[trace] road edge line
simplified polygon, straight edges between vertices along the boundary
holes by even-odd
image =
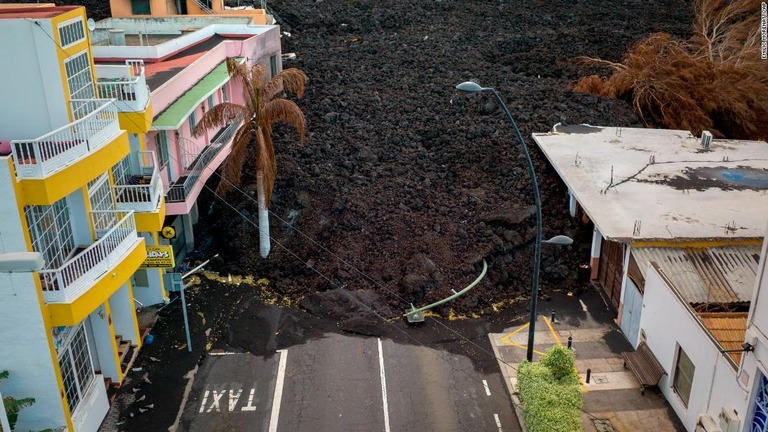
[[[386,379],[384,365],[382,342],[380,338],[377,338],[378,342],[378,350],[379,358],[380,374],[382,390],[383,408],[384,414],[385,432],[390,432],[390,427],[388,409],[388,405],[386,385]]]
[[[271,414],[269,426],[269,432],[276,432],[278,424],[284,382],[285,372],[287,361],[287,350],[277,350],[280,354],[280,358],[278,366],[278,371],[273,398]]]

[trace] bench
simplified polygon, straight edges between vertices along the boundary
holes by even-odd
[[[645,342],[641,342],[635,351],[621,353],[624,360],[624,367],[629,369],[635,376],[641,384],[641,394],[644,394],[646,387],[657,386],[661,378],[666,372],[651,351]]]

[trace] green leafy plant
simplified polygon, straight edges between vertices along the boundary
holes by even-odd
[[[577,375],[575,370],[573,353],[562,346],[555,346],[546,352],[538,363],[522,362],[518,369],[518,387],[522,404],[524,421],[529,432],[576,432],[582,430],[581,421],[581,409],[583,397]]]
[[[33,405],[35,402],[35,398],[28,398],[16,399],[10,396],[3,397],[3,403],[11,430],[13,430],[18,419],[19,412],[25,407]],[[0,371],[0,379],[7,379],[9,376],[9,371]]]

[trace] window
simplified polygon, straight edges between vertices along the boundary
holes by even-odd
[[[132,12],[135,15],[150,15],[151,13],[150,4],[149,0],[131,0]]]
[[[761,372],[756,371],[757,374],[756,381],[758,385],[754,394],[753,405],[754,412],[752,416],[751,424],[751,428],[747,430],[754,432],[768,432],[768,380]]]
[[[147,271],[143,269],[138,269],[133,275],[133,285],[141,287],[149,287],[148,276]]]
[[[85,39],[85,32],[82,18],[77,18],[76,20],[67,22],[60,25],[58,28],[59,37],[61,46],[65,47],[81,41]]]
[[[229,101],[227,89],[226,84],[224,84],[221,88],[221,101],[223,102],[227,102]]]
[[[111,186],[110,186],[108,174],[105,173],[96,179],[88,183],[88,195],[91,208],[91,216],[95,232],[98,237],[107,231],[118,222],[118,214],[110,211],[115,209]]]
[[[45,259],[46,268],[53,269],[57,268],[64,264],[70,254],[75,248],[72,227],[70,221],[70,213],[66,203],[66,199],[62,199],[49,206],[25,206],[25,212],[34,251],[41,253]]]
[[[160,170],[167,165],[169,158],[168,152],[167,137],[167,131],[159,131],[156,135],[156,140],[155,140],[157,157]]]
[[[64,341],[58,351],[58,360],[60,368],[66,396],[70,412],[74,413],[78,405],[82,400],[87,391],[94,380],[95,376],[83,324],[68,328],[62,338]]]
[[[686,407],[688,406],[689,399],[692,387],[693,378],[694,378],[695,367],[685,352],[678,346],[678,353],[674,376],[673,387],[675,391],[681,399]]]
[[[95,98],[95,94],[90,62],[87,50],[80,54],[76,55],[65,61],[65,69],[70,95],[70,99],[91,99]]]
[[[275,54],[270,57],[270,65],[271,77],[273,77],[278,74],[277,56]]]
[[[197,124],[196,113],[195,111],[192,111],[189,117],[189,122],[190,132],[194,133],[193,132]]]
[[[209,110],[215,106],[215,99],[214,94],[212,94],[207,98],[208,108]]]

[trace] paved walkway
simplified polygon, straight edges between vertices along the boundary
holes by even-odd
[[[543,315],[538,316],[534,340],[534,361],[545,351],[555,344],[566,345],[570,336],[576,356],[576,367],[581,377],[584,396],[582,423],[585,432],[606,432],[619,431],[634,432],[685,431],[674,412],[661,395],[650,389],[644,396],[640,394],[640,386],[631,372],[624,368],[620,353],[632,349],[610,317],[610,313],[597,293],[590,292],[580,298],[563,295],[549,303],[540,304],[539,310]],[[520,405],[515,389],[518,364],[525,359],[528,335],[528,322],[521,325],[509,328],[502,333],[491,333],[489,337],[506,383],[515,404]],[[549,313],[553,307],[557,312],[555,322],[550,322]],[[591,369],[590,383],[586,382],[586,369]]]

